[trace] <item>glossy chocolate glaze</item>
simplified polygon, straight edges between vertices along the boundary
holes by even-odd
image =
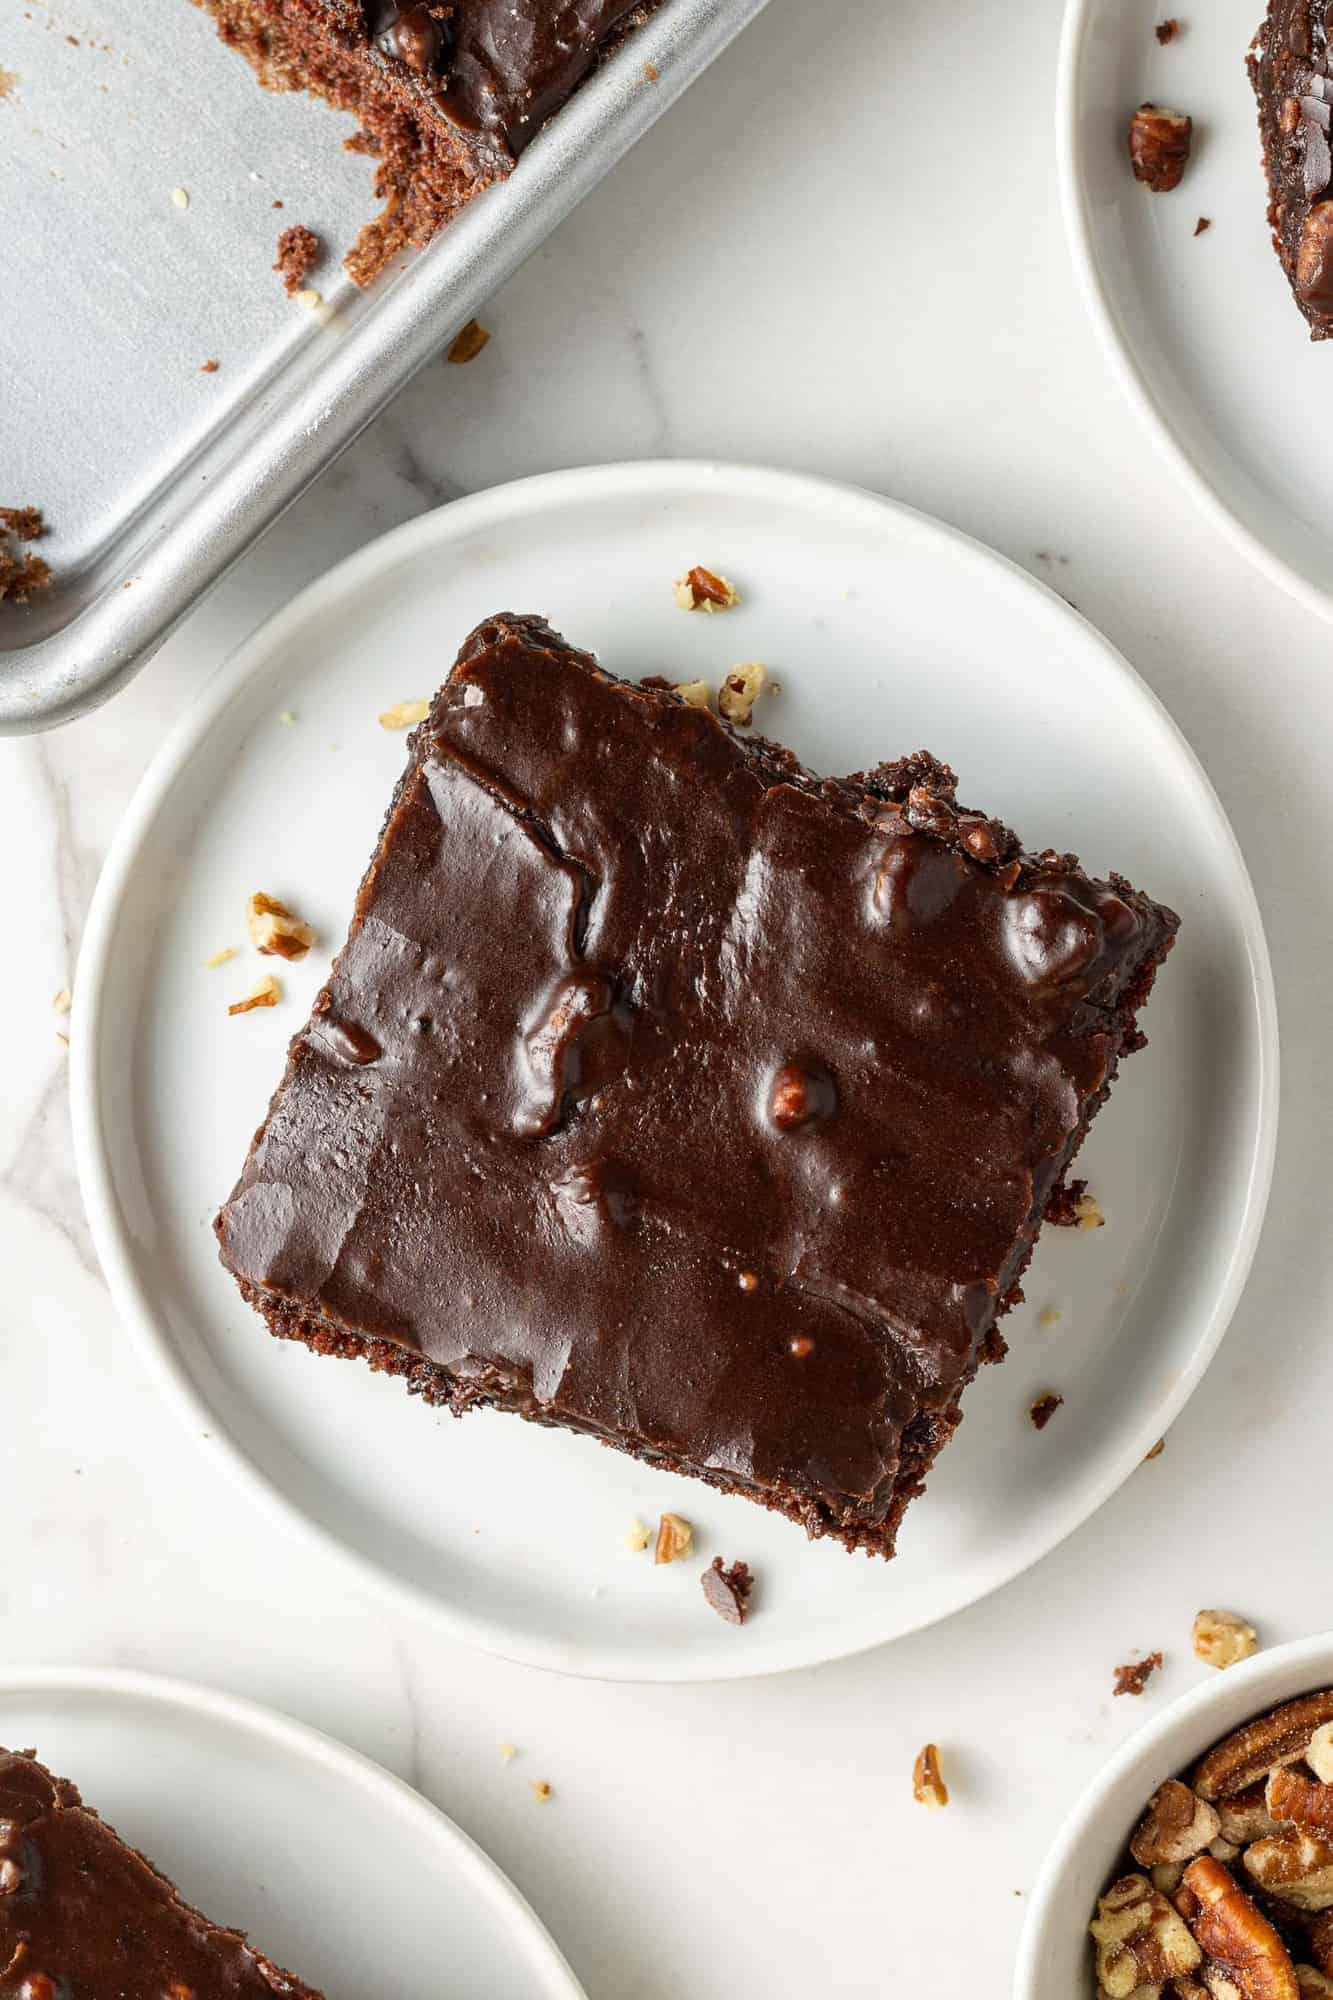
[[[1251,46],[1246,64],[1257,100],[1265,169],[1269,187],[1269,219],[1273,242],[1298,304],[1316,341],[1333,337],[1333,152],[1329,135],[1333,116],[1333,86],[1325,5],[1305,0],[1273,0]]]
[[[381,53],[404,63],[420,77],[440,110],[459,128],[517,157],[550,114],[570,95],[596,59],[607,36],[639,3],[634,0],[465,0],[366,0],[365,29]]]
[[[18,2000],[273,2000],[274,1994],[297,2000],[321,2000],[317,1994],[252,1950],[241,1933],[216,1927],[183,1902],[168,1881],[81,1802],[76,1786],[54,1776],[29,1755],[0,1751],[0,1994]]]
[[[821,1530],[872,1543],[894,1507],[904,1428],[923,1413],[949,1414],[1028,1252],[1046,1200],[1102,1094],[1176,919],[1123,884],[1092,881],[1067,857],[1023,858],[1004,827],[955,808],[951,774],[924,755],[847,784],[816,781],[775,745],[745,741],[674,696],[617,682],[535,620],[500,617],[477,629],[419,731],[344,946],[218,1226],[223,1260],[280,1331],[380,1341],[428,1364],[457,1407],[490,1399],[767,1498]]]

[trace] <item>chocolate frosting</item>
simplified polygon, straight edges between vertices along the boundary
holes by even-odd
[[[454,125],[517,157],[552,112],[566,100],[595,61],[608,34],[636,8],[633,0],[461,0],[368,0],[366,29],[382,53],[400,60],[420,75],[438,107]]]
[[[1177,921],[1123,884],[1092,881],[1067,857],[1020,858],[1005,828],[954,808],[950,773],[923,756],[855,785],[820,784],[776,746],[740,740],[709,713],[613,679],[535,620],[494,619],[474,633],[420,730],[344,946],[218,1226],[223,1260],[245,1285],[299,1318],[400,1345],[446,1370],[458,1403],[491,1399],[761,1491],[783,1485],[839,1518],[885,1511],[910,1417],[951,1404],[1021,1263],[1053,1183],[1110,1075],[1125,1023],[1114,1007],[1139,968],[1161,956]]]
[[[252,1949],[241,1933],[216,1927],[181,1900],[170,1883],[82,1803],[75,1785],[51,1775],[31,1754],[0,1752],[0,1994],[19,2000],[215,2000],[321,2000],[319,1996]]]

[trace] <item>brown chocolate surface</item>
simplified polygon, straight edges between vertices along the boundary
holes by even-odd
[[[422,245],[476,193],[511,171],[520,153],[595,65],[657,0],[420,0],[196,0],[215,18],[223,41],[247,55],[263,83],[277,90],[306,88],[361,120],[357,147],[376,156],[375,191],[386,207],[362,232],[345,265],[356,283],[367,284],[403,245]]]
[[[897,1516],[957,1418],[957,1399],[1027,1258],[1044,1208],[1105,1089],[1177,919],[1122,883],[1089,880],[1069,857],[1023,857],[1006,828],[955,807],[952,774],[923,754],[849,782],[817,781],[774,744],[743,740],[673,695],[619,683],[535,620],[498,617],[477,629],[419,731],[344,946],[217,1226],[224,1260],[277,1332],[395,1369],[434,1401],[495,1402],[747,1493],[853,1545],[890,1551]]]
[[[1269,219],[1274,244],[1297,303],[1311,327],[1311,339],[1322,340],[1333,334],[1333,155],[1330,150],[1330,120],[1333,115],[1333,94],[1325,8],[1308,0],[1273,0],[1249,51],[1247,65],[1257,101],[1264,163],[1269,189]]]
[[[271,2000],[275,1994],[297,2000],[320,2000],[320,1995],[252,1949],[241,1933],[216,1926],[181,1900],[169,1881],[82,1803],[75,1785],[53,1776],[29,1754],[0,1751],[0,1995],[20,2000],[212,2000]]]

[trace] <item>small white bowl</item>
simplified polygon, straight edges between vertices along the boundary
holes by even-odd
[[[1333,1684],[1333,1633],[1327,1633],[1262,1652],[1243,1664],[1218,1673],[1161,1712],[1128,1740],[1100,1773],[1063,1825],[1046,1859],[1032,1897],[1018,1953],[1013,1990],[1015,2000],[1092,2000],[1094,1986],[1087,1928],[1098,1897],[1110,1880],[1150,1795],[1163,1780],[1188,1770],[1211,1746],[1245,1721],[1284,1701]]]

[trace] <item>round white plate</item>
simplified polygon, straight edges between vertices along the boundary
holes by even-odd
[[[398,529],[309,589],[243,646],[160,753],[127,815],[100,882],[81,960],[71,1051],[79,1168],[95,1238],[120,1311],[194,1432],[282,1512],[350,1555],[366,1579],[474,1644],[565,1671],[625,1678],[731,1678],[834,1658],[911,1630],[967,1604],[1035,1561],[1115,1490],[1175,1415],[1216,1347],[1248,1269],[1267,1191],[1275,1126],[1276,1036],[1271,977],[1250,882],[1216,798],[1174,726],[1122,659],[1052,592],[958,533],[867,494],[784,473],[653,463],[558,473],[481,494]],[[587,1441],[486,1411],[456,1422],[409,1399],[399,1383],[270,1338],[219,1266],[211,1227],[338,942],[406,751],[376,713],[433,691],[473,622],[498,609],[537,610],[620,673],[718,677],[735,660],[762,658],[782,685],[763,722],[821,770],[842,772],[926,744],[962,772],[964,797],[1012,820],[1032,845],[1077,849],[1096,870],[1116,867],[1182,912],[1185,928],[1146,1017],[1153,1046],[1130,1062],[1081,1162],[1110,1219],[1101,1232],[1048,1231],[1026,1286],[1030,1303],[1005,1323],[1014,1353],[970,1390],[965,1422],[909,1516],[892,1565],[853,1557],[747,1502],[644,1467]],[[244,900],[259,888],[291,902],[320,931],[320,949],[282,972],[284,1004],[229,1020],[225,1009],[272,960],[203,967],[222,945],[244,946]],[[715,1554],[747,1560],[760,1578],[752,1619],[738,1632],[706,1608],[699,1566]],[[663,1568],[621,1546],[627,1525],[666,1508],[695,1523],[696,1558]],[[671,580],[695,560],[719,567],[742,587],[744,604],[720,619],[677,610]],[[1040,1436],[1025,1410],[1049,1386],[1067,1403]]]
[[[453,1822],[400,1780],[356,1752],[276,1712],[193,1684],[135,1673],[89,1669],[21,1670],[0,1674],[0,1745],[33,1749],[49,1768],[77,1784],[86,1802],[176,1883],[183,1896],[216,1922],[246,1930],[255,1947],[336,2000],[378,1993],[414,2000],[583,2000],[582,1990],[535,1914],[499,1870]]]
[[[1333,346],[1312,344],[1271,245],[1254,99],[1245,69],[1246,49],[1263,16],[1264,0],[1214,0],[1191,11],[1168,0],[1067,0],[1057,96],[1057,147],[1065,222],[1081,288],[1115,373],[1156,443],[1217,524],[1275,581],[1326,617],[1333,613],[1333,477],[1313,439],[1314,417],[1333,384]],[[1132,178],[1126,147],[1127,122],[1135,106],[1148,99],[1189,113],[1195,121],[1193,156],[1178,190],[1155,196]],[[1164,49],[1155,41],[1154,23],[1177,11],[1181,34]],[[1201,214],[1212,219],[1206,234],[1192,234]]]

